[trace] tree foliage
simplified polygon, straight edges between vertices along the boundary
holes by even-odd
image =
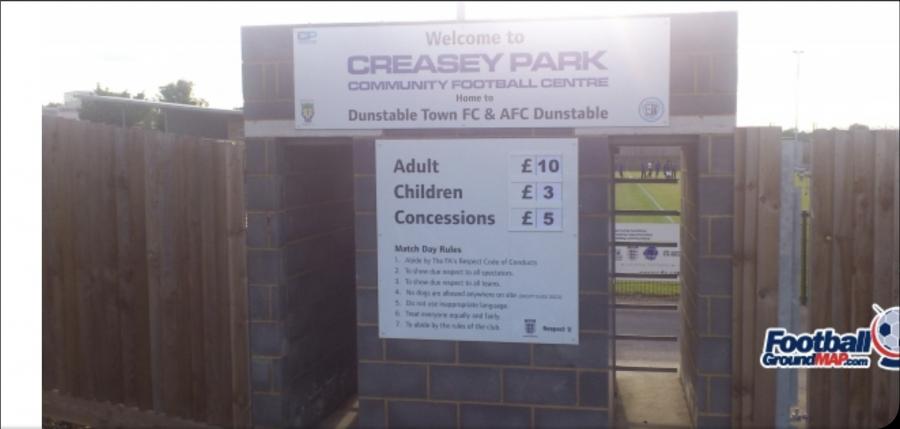
[[[207,101],[201,98],[195,98],[193,95],[193,82],[179,79],[178,81],[159,87],[160,91],[159,97],[159,101],[181,104],[195,105],[196,106],[207,107],[208,105]]]
[[[796,130],[792,127],[793,128],[782,129],[782,139],[794,139],[795,137],[800,141],[810,141],[811,133],[802,131],[798,134],[796,134]]]
[[[110,124],[109,125],[130,127],[139,126],[153,128],[158,113],[152,107],[146,106],[116,105],[83,98],[79,114],[81,120]],[[95,95],[117,97],[139,100],[145,100],[145,94],[142,92],[132,97],[129,91],[116,92],[111,90],[107,87],[103,87],[98,83],[93,93]]]
[[[79,114],[80,119],[94,122],[98,122],[118,126],[132,127],[137,126],[161,130],[165,129],[164,117],[157,108],[150,106],[138,106],[107,103],[87,99],[83,99]],[[193,96],[193,82],[185,80],[179,80],[159,87],[157,101],[205,107],[209,106],[206,100]],[[92,95],[118,97],[139,100],[149,100],[143,91],[133,96],[127,90],[120,92],[112,91],[107,87],[103,87],[98,83]]]

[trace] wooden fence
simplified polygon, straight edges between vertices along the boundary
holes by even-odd
[[[876,303],[885,308],[898,305],[898,258],[899,177],[898,131],[859,131],[817,130],[813,135],[811,164],[809,267],[808,329],[832,327],[844,333],[869,326],[874,314],[871,304]],[[769,427],[775,424],[776,407],[788,404],[776,404],[776,371],[761,368],[759,358],[766,328],[778,326],[779,242],[781,147],[779,128],[748,128],[736,130],[733,300],[733,361],[732,422],[735,427]],[[873,365],[867,370],[810,369],[805,390],[810,427],[883,427],[897,415],[900,400],[900,374],[877,367],[878,354],[872,353]]]
[[[735,131],[735,199],[733,267],[733,308],[732,372],[733,376],[732,405],[733,427],[749,426],[772,427],[775,421],[775,371],[762,368],[758,361],[766,328],[777,326],[779,255],[779,237],[781,149],[781,128],[768,127],[764,128],[740,128]]]
[[[832,327],[844,333],[868,326],[875,315],[871,304],[876,303],[885,308],[898,305],[898,258],[898,220],[900,216],[898,190],[898,131],[837,131],[816,130],[813,136],[811,160],[812,175],[811,179],[810,290],[811,327]],[[811,427],[884,427],[897,415],[900,398],[900,373],[877,368],[878,355],[872,353],[873,367],[868,370],[811,370],[809,374],[809,414]]]
[[[43,117],[43,379],[45,414],[50,410],[71,410],[70,415],[47,416],[66,420],[74,415],[97,415],[82,404],[137,408],[153,415],[177,417],[169,423],[181,426],[185,420],[215,425],[246,426],[250,423],[243,174],[244,144]]]

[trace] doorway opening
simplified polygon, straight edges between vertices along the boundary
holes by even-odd
[[[612,374],[611,392],[615,400],[614,425],[618,427],[657,425],[689,427],[691,420],[680,373],[685,356],[689,361],[690,340],[685,341],[684,333],[691,331],[684,310],[689,307],[681,273],[682,228],[684,179],[689,172],[683,154],[686,148],[682,142],[668,143],[658,139],[639,140],[635,138],[611,139],[612,179],[610,183],[610,198],[613,214],[610,221],[610,310]]]

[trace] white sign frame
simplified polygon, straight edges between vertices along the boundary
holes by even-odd
[[[514,138],[488,139],[376,140],[376,221],[377,225],[379,336],[385,338],[565,344],[578,344],[578,159],[577,138]],[[531,181],[551,184],[546,201],[515,202],[513,196],[523,191],[516,186]],[[528,155],[536,167],[543,160],[559,160],[558,174],[521,174],[514,168]],[[534,219],[543,219],[546,213],[559,222],[524,230],[518,222],[523,210],[534,210]],[[424,224],[437,221],[437,216],[462,214],[469,217],[466,224]],[[438,173],[410,173],[402,166],[414,159],[422,163],[422,171],[434,169]],[[408,198],[420,191],[440,194],[440,198]],[[554,201],[553,191],[562,190],[562,197]]]
[[[552,20],[413,23],[299,26],[291,31],[294,60],[295,128],[299,130],[371,130],[390,129],[548,127],[593,128],[620,127],[666,127],[669,122],[670,22],[669,17],[637,17]]]

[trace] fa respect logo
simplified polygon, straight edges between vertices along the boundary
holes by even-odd
[[[765,341],[759,363],[765,368],[869,368],[871,363],[870,356],[873,350],[881,356],[877,365],[885,370],[900,371],[900,307],[894,307],[884,310],[876,304],[871,307],[876,313],[869,326],[850,333],[839,333],[833,328],[818,329],[811,333],[794,334],[781,327],[767,328]]]

